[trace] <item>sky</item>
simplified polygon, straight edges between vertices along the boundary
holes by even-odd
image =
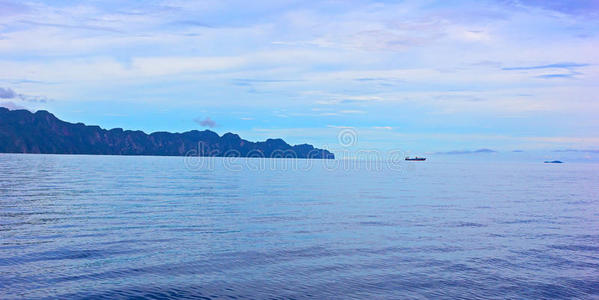
[[[222,134],[230,131],[252,141],[280,137],[292,144],[307,142],[321,147],[336,148],[342,131],[352,130],[356,145],[364,149],[400,149],[412,153],[479,153],[476,149],[490,149],[501,152],[552,151],[598,156],[599,144],[599,0],[564,1],[540,0],[453,1],[408,0],[404,1],[293,1],[289,0],[245,1],[82,1],[0,1],[0,105],[14,109],[47,110],[64,120],[115,128],[178,132],[209,129]]]

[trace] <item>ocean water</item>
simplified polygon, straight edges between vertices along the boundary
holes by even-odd
[[[0,299],[70,298],[119,299],[131,298],[274,299],[516,298],[599,298],[599,164],[571,163],[561,164],[451,161],[401,162],[383,167],[367,162],[245,159],[152,157],[31,155],[0,154]]]

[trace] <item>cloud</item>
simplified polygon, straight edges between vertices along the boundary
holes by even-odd
[[[338,112],[341,114],[364,114],[367,112],[360,110],[342,110]]]
[[[9,88],[1,88],[0,86],[0,99],[18,99],[24,101],[31,102],[46,103],[48,99],[46,97],[42,96],[33,96],[16,93],[13,89]]]
[[[526,70],[547,69],[553,69],[557,68],[566,69],[576,68],[590,66],[590,64],[582,63],[577,63],[566,62],[562,63],[559,63],[543,65],[532,66],[514,67],[510,67],[502,68],[502,70]]]
[[[445,93],[440,95],[434,96],[434,99],[437,99],[443,101],[466,101],[473,102],[484,101],[484,99],[480,97],[475,96],[466,94],[453,94]]]
[[[123,32],[113,29],[104,27],[94,26],[87,26],[79,24],[75,25],[61,24],[48,23],[31,21],[21,21],[21,23],[31,25],[45,27],[53,27],[69,29],[82,30],[89,30],[104,31],[116,33],[121,33]]]
[[[371,128],[381,130],[391,130],[394,128],[390,126],[374,126]]]
[[[6,108],[10,110],[15,110],[28,109],[24,107],[9,101],[6,102],[0,102],[0,107],[2,107]]]
[[[455,155],[470,154],[489,153],[494,153],[498,151],[496,151],[491,149],[483,148],[482,149],[474,150],[473,151],[469,150],[462,151],[458,150],[451,151],[445,152],[437,152],[433,154]]]
[[[28,6],[12,2],[4,1],[0,1],[0,16],[8,16],[20,14],[26,12],[30,10]]]
[[[202,118],[198,118],[194,119],[195,122],[200,125],[204,127],[214,128],[217,125],[215,121],[214,121],[209,117],[207,117],[203,119]]]
[[[183,20],[179,21],[176,21],[170,22],[164,25],[175,27],[173,28],[191,27],[212,28],[216,27],[215,26],[202,22],[201,22],[194,20]]]
[[[538,7],[543,9],[557,12],[570,15],[581,16],[596,17],[599,13],[599,3],[595,0],[582,0],[572,1],[550,0],[520,0],[511,2],[512,3],[518,5],[522,5],[530,7]]]
[[[0,88],[0,98],[3,99],[12,99],[17,97],[18,95],[12,89],[8,88]]]
[[[587,149],[566,149],[562,150],[556,150],[553,152],[576,152],[593,153],[599,153],[599,150]]]
[[[237,83],[249,83],[247,84],[256,83],[272,83],[291,82],[297,82],[301,80],[281,79],[259,79],[241,78],[237,78],[232,80]]]
[[[547,74],[543,75],[535,76],[538,78],[546,79],[559,78],[571,78],[575,76],[575,74]]]
[[[35,96],[20,94],[18,94],[18,96],[21,100],[29,102],[45,103],[48,102],[49,99],[47,97],[43,96]]]
[[[396,131],[371,128],[380,125],[400,126],[421,135],[433,130],[442,134],[456,134],[472,124],[485,123],[474,131],[489,135],[499,133],[518,136],[520,127],[535,135],[557,132],[576,132],[587,136],[599,128],[596,116],[599,111],[596,82],[599,77],[599,61],[596,54],[599,19],[582,19],[539,8],[543,6],[566,11],[585,11],[593,0],[562,1],[552,0],[506,0],[473,2],[455,1],[434,3],[417,0],[393,1],[356,1],[349,5],[343,1],[308,2],[291,6],[288,1],[261,2],[242,12],[235,2],[221,1],[196,2],[160,1],[145,6],[129,3],[87,1],[79,5],[66,6],[55,2],[27,1],[30,11],[0,0],[0,58],[0,87],[12,87],[15,93],[39,93],[62,103],[54,109],[79,109],[87,102],[110,106],[125,101],[146,103],[149,110],[168,108],[165,118],[177,119],[191,103],[217,111],[235,111],[251,104],[257,106],[250,116],[275,128],[292,126],[321,127],[331,122],[364,127],[381,135],[400,134]],[[450,139],[434,144],[423,138],[417,143],[438,150],[475,149],[478,144],[507,151],[532,144],[543,145],[548,149],[591,148],[591,142],[531,141],[498,146],[483,139],[466,144],[456,144]],[[324,104],[319,112],[305,114],[306,109],[317,104]],[[7,99],[19,104],[36,106],[15,96]],[[189,112],[188,120],[209,114]],[[520,9],[503,3],[521,3]],[[574,71],[584,71],[584,76],[570,73]],[[332,117],[319,117],[320,112]],[[165,103],[164,98],[177,99]]]
[[[502,70],[512,71],[515,70],[519,70],[523,71],[530,70],[535,70],[558,69],[563,69],[569,71],[569,73],[564,73],[542,74],[533,77],[538,78],[545,79],[568,78],[573,78],[577,75],[582,74],[579,72],[577,72],[573,69],[590,66],[590,64],[584,63],[580,63],[564,62],[562,63],[558,63],[552,64],[531,66],[515,67],[510,67],[502,68]]]

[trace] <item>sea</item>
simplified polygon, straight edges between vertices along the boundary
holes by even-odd
[[[541,161],[520,162],[429,159],[425,162],[344,160],[58,155],[0,154],[0,299],[420,299],[599,299],[599,165],[595,163],[545,164]]]

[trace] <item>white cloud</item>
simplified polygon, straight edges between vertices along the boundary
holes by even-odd
[[[396,3],[370,2],[314,2],[258,1],[240,12],[240,1],[160,1],[145,5],[126,3],[115,6],[93,2],[83,5],[66,6],[28,2],[0,13],[0,86],[9,86],[28,95],[44,95],[59,102],[113,99],[181,107],[236,107],[245,105],[262,108],[275,124],[310,118],[323,120],[334,119],[349,124],[353,121],[370,122],[366,127],[380,133],[399,125],[391,111],[399,109],[413,110],[451,125],[457,114],[462,118],[531,118],[528,124],[540,131],[535,122],[537,114],[560,113],[585,125],[555,123],[556,127],[567,126],[577,132],[599,127],[593,115],[599,114],[597,83],[599,79],[599,19],[573,17],[573,12],[485,2],[452,5],[410,0]],[[572,62],[589,65],[572,70],[557,68],[503,70],[501,68],[553,64],[560,62]],[[261,79],[244,85],[234,80],[240,78]],[[306,108],[317,105],[321,109],[306,113]],[[372,126],[379,123],[393,126]],[[256,120],[265,119],[257,113]]]

